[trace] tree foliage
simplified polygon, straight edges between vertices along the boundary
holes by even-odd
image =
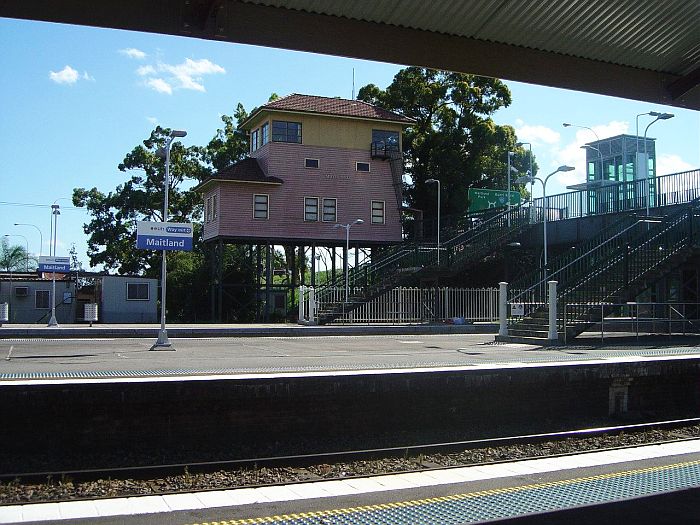
[[[25,247],[18,245],[11,245],[6,237],[0,238],[0,270],[8,272],[33,271],[37,268],[37,260],[27,252]]]
[[[409,67],[400,71],[385,91],[373,84],[362,87],[358,94],[358,99],[404,114],[416,121],[404,134],[403,143],[406,171],[411,181],[404,190],[409,206],[425,210],[427,216],[434,215],[436,207],[434,190],[426,188],[425,180],[432,178],[440,180],[442,192],[442,214],[463,214],[468,208],[468,187],[505,188],[507,175],[507,151],[519,151],[520,155],[514,157],[517,170],[524,174],[529,166],[528,153],[514,145],[517,141],[514,128],[495,124],[491,117],[499,109],[511,104],[511,92],[501,80],[472,75],[440,71],[417,67]]]

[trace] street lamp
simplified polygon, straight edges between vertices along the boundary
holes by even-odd
[[[172,346],[169,340],[165,324],[166,300],[166,286],[167,274],[166,249],[162,250],[161,294],[161,324],[156,343],[151,348],[151,350],[166,349],[171,349]],[[170,178],[169,169],[170,171],[170,148],[172,143],[175,138],[181,138],[187,135],[187,131],[176,130],[172,130],[166,143],[165,152],[165,169],[164,192],[164,202],[162,222],[166,223],[168,219],[168,205]]]
[[[432,178],[425,180],[426,184],[430,184],[437,183],[437,265],[440,266],[440,227],[441,205],[441,190],[440,181],[437,179]]]
[[[544,278],[547,279],[548,256],[547,251],[547,207],[546,184],[550,177],[559,172],[566,172],[574,170],[575,168],[571,166],[563,165],[558,167],[555,171],[547,175],[544,180],[541,179],[532,175],[519,177],[515,182],[518,184],[523,184],[537,180],[542,184],[543,190],[543,209],[544,213],[543,224],[544,263]]]
[[[365,222],[359,218],[350,223],[346,224],[334,224],[334,229],[343,228],[346,230],[346,243],[345,262],[344,260],[345,268],[345,302],[347,303],[349,300],[349,237],[350,229],[353,225],[358,224],[362,224]]]
[[[651,197],[647,151],[647,134],[649,127],[660,120],[667,120],[674,117],[674,114],[668,113],[649,112],[648,114],[656,118],[646,126],[644,134],[644,152],[643,159],[645,171],[645,177],[647,193],[646,206],[646,215],[649,216],[649,205]]]
[[[511,165],[511,159],[515,152],[509,151],[507,153],[508,166],[507,173],[507,211],[510,212],[511,192],[511,172],[518,173],[517,169]],[[507,223],[510,228],[511,223],[511,219],[509,212],[507,215]]]
[[[41,230],[35,225],[27,223],[14,223],[14,226],[31,226],[35,228],[38,232],[40,236],[40,245],[39,256],[41,257],[42,253],[43,241],[43,236]]]
[[[51,299],[52,311],[50,319],[48,323],[48,327],[58,327],[58,323],[56,317],[56,297],[55,274],[55,270],[52,274],[52,290]],[[55,258],[56,252],[57,226],[57,218],[60,214],[60,207],[57,203],[58,199],[51,205],[53,220],[53,225],[52,229],[53,239],[53,255]]]
[[[23,235],[19,234],[5,234],[4,237],[7,238],[12,237],[10,236],[15,236],[24,238],[26,246],[25,257],[25,271],[28,272],[28,259],[29,253],[28,242],[27,238]]]

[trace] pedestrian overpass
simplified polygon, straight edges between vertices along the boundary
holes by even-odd
[[[465,216],[462,221],[441,231],[442,243],[406,241],[375,255],[368,261],[349,270],[347,276],[339,275],[314,291],[316,310],[311,317],[320,324],[331,322],[396,287],[413,285],[427,279],[447,279],[461,272],[467,272],[488,257],[514,243],[543,247],[545,218],[548,246],[566,245],[571,248],[548,260],[547,269],[542,265],[509,287],[508,303],[529,304],[521,318],[511,318],[511,331],[521,337],[542,338],[542,320],[549,300],[548,281],[558,280],[558,302],[570,304],[566,318],[560,319],[561,337],[573,337],[587,326],[585,315],[572,305],[631,300],[647,287],[693,255],[698,243],[698,200],[700,196],[700,169],[658,177],[652,182],[656,191],[648,192],[649,181],[639,180],[583,189],[537,199],[492,216]],[[336,290],[347,285],[351,292],[347,298],[338,296]]]

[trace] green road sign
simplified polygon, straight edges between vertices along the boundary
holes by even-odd
[[[469,188],[468,192],[469,206],[469,212],[476,212],[488,209],[502,208],[507,206],[507,190],[499,190],[475,188]],[[520,204],[521,200],[521,196],[519,192],[515,191],[510,191],[510,202],[511,206],[516,206]]]

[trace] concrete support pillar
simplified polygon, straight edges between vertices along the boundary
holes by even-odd
[[[549,311],[549,321],[548,340],[558,340],[557,325],[557,287],[558,281],[548,281],[549,295],[548,299]]]
[[[508,336],[507,315],[507,292],[508,282],[499,282],[499,336]]]

